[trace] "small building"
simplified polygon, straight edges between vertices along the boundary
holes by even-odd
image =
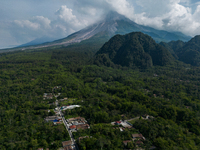
[[[140,139],[145,140],[145,136],[144,138],[142,134],[132,134],[132,136],[133,140],[138,139]]]
[[[71,146],[72,145],[72,141],[71,140],[69,141],[63,141],[62,144],[64,148],[67,146]]]
[[[71,131],[72,129],[72,131],[76,130],[76,126],[74,125],[73,125],[69,127]]]
[[[44,93],[43,97],[44,101],[46,99],[53,99],[53,94],[51,93]]]
[[[116,121],[115,124],[117,125],[121,125],[121,121]]]
[[[123,130],[125,129],[120,127],[119,129],[121,132],[125,131]]]
[[[52,121],[54,122],[58,122],[60,121],[56,119],[54,120]]]
[[[79,124],[81,125],[76,125],[76,129],[78,130],[81,129],[86,130],[84,129],[89,129],[91,127],[87,124]]]
[[[72,124],[74,125],[78,125],[79,124],[78,121],[73,121]]]
[[[45,118],[45,121],[49,122],[49,121],[53,122],[55,120],[61,119],[61,117],[57,116],[49,116]]]
[[[140,146],[144,143],[143,142],[139,140],[140,141],[136,141],[136,145]]]
[[[123,141],[123,142],[126,147],[128,143],[133,141],[129,140],[125,140],[127,141]]]
[[[86,122],[85,118],[81,117],[75,117],[77,118],[72,118],[68,119],[68,122],[77,121],[82,121]]]
[[[74,150],[74,149],[71,145],[67,145],[69,146],[64,147],[64,150]]]
[[[89,136],[85,136],[84,137],[80,137],[78,138],[79,144],[81,140],[85,138],[89,138]]]
[[[156,147],[155,146],[151,146],[150,149],[151,150],[156,149]]]
[[[63,123],[61,122],[54,122],[53,121],[54,125],[59,125]]]

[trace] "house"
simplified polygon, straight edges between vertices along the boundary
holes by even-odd
[[[121,121],[116,121],[115,123],[116,125],[120,125],[121,123]]]
[[[63,141],[62,144],[64,148],[67,146],[71,146],[72,145],[72,141],[71,140],[69,141]]]
[[[56,98],[60,96],[62,94],[60,93],[57,94],[59,95],[55,95]]]
[[[53,94],[51,93],[44,93],[43,96],[44,101],[46,99],[53,99]]]
[[[76,120],[77,125],[78,124],[84,124],[88,121],[84,120],[86,119],[82,117],[77,117],[75,118],[71,118],[67,120],[68,122],[73,124]],[[78,123],[77,124],[77,122],[78,122]]]
[[[80,105],[70,105],[69,107],[68,105],[66,109],[72,109],[80,107]]]
[[[79,124],[78,121],[72,121],[73,126],[74,125],[78,125]]]
[[[76,125],[76,129],[78,130],[81,129],[86,130],[84,129],[89,129],[91,127],[87,124],[79,124],[81,125]]]
[[[132,136],[133,140],[138,139],[140,139],[145,140],[145,136],[144,138],[142,134],[132,134]]]
[[[150,149],[151,150],[156,149],[156,147],[155,146],[151,146]]]
[[[136,141],[136,145],[139,146],[140,146],[144,143],[143,142],[139,140],[140,141]]]
[[[119,129],[122,133],[125,129],[126,128],[119,128]]]
[[[75,131],[76,130],[76,126],[74,125],[73,125],[69,127],[71,129],[69,130]]]
[[[75,149],[71,147],[73,146],[69,145],[65,147],[64,146],[64,150],[73,150]]]
[[[58,122],[60,121],[56,119],[54,120],[52,121],[54,122]]]
[[[81,140],[85,138],[89,138],[89,136],[85,136],[84,137],[80,137],[78,138],[79,144]]]
[[[52,121],[56,120],[61,119],[61,117],[57,116],[49,116],[45,118],[45,121],[49,122],[50,121],[54,122]]]
[[[39,150],[45,150],[46,149],[41,148],[36,149]],[[45,148],[47,149],[46,150],[49,150],[49,148]]]
[[[61,122],[54,122],[53,121],[54,125],[59,125],[63,123]]]
[[[77,118],[72,118],[68,119],[69,123],[71,121],[85,121],[85,118],[81,117],[75,117]]]
[[[133,141],[131,140],[130,140],[123,141],[124,145],[127,146],[128,143]]]

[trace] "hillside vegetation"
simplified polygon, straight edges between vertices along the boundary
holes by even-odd
[[[140,32],[135,32],[124,35],[117,35],[112,38],[106,43],[104,45],[96,54],[96,56],[94,59],[94,63],[98,65],[102,65],[111,66],[114,64],[112,63],[119,65],[129,67],[147,68],[158,65],[163,66],[168,65],[173,63],[175,59],[174,58],[168,50],[162,46],[156,43],[151,37]]]
[[[200,66],[200,36],[195,36],[195,37],[191,39],[191,40],[187,42],[178,41],[174,41],[167,43],[165,43],[163,42],[159,44],[161,45],[168,49],[172,54],[176,58],[180,61],[185,62],[183,63],[191,64],[193,66]]]
[[[55,106],[49,104],[49,102],[43,99],[43,94],[51,92],[53,87],[57,86],[61,86],[60,97],[76,98],[78,100],[74,103],[82,106],[70,111],[66,111],[64,115],[73,116],[81,116],[86,118],[91,127],[91,130],[77,132],[76,137],[86,136],[87,135],[92,136],[91,140],[85,139],[79,143],[80,150],[85,149],[89,150],[108,149],[106,150],[128,148],[123,145],[123,140],[129,140],[132,133],[138,131],[146,138],[143,147],[147,149],[152,145],[156,146],[158,150],[175,149],[182,149],[199,150],[200,148],[200,87],[199,79],[200,75],[200,68],[176,62],[171,63],[172,57],[164,48],[157,45],[151,38],[140,33],[128,35],[129,41],[134,43],[127,45],[123,36],[115,36],[112,40],[118,38],[118,43],[106,43],[98,54],[107,57],[108,63],[116,63],[119,56],[120,48],[127,50],[126,54],[122,53],[120,55],[128,58],[123,62],[124,66],[131,66],[136,65],[136,59],[132,56],[137,56],[139,60],[139,68],[132,69],[127,67],[121,67],[115,68],[90,64],[94,53],[87,50],[81,51],[72,51],[68,48],[64,48],[47,50],[4,53],[0,55],[0,149],[4,150],[13,149],[36,149],[40,147],[54,149],[61,147],[61,142],[70,138],[62,125],[56,127],[49,123],[44,122],[44,118],[49,115],[46,110],[55,108]],[[122,119],[128,119],[141,116],[146,114],[154,117],[154,120],[148,120],[138,119],[133,124],[135,130],[127,130],[123,132],[114,128],[110,123]],[[136,46],[135,52],[130,52],[132,46]],[[106,47],[111,47],[112,51],[108,52]],[[129,37],[136,39],[135,44]],[[163,58],[155,59],[154,55]],[[146,57],[149,58],[147,62],[143,61]],[[128,64],[127,60],[135,60]],[[128,147],[135,147],[134,143]],[[139,42],[138,39],[143,39],[143,42]],[[161,49],[161,53],[156,52]],[[144,66],[149,69],[143,69]],[[55,101],[54,98],[51,102]]]

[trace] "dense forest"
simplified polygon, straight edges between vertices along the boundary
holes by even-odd
[[[93,58],[95,51],[90,49],[89,45],[84,49],[79,49],[75,46],[46,49],[32,50],[4,53],[0,54],[0,149],[4,150],[15,149],[15,150],[44,148],[57,149],[62,146],[62,141],[69,140],[69,136],[63,125],[55,126],[51,123],[44,122],[44,118],[49,115],[48,110],[54,109],[55,105],[49,105],[49,101],[43,99],[43,94],[51,92],[53,87],[57,86],[61,86],[60,93],[62,93],[59,98],[67,97],[76,99],[73,104],[78,104],[82,107],[64,112],[65,117],[80,116],[85,117],[90,125],[90,129],[74,133],[75,138],[86,136],[90,137],[78,141],[79,149],[105,149],[119,149],[128,148],[133,149],[137,146],[132,142],[124,147],[123,141],[131,139],[131,134],[140,133],[147,139],[143,143],[142,148],[149,149],[153,144],[158,150],[175,149],[181,149],[200,150],[200,85],[199,81],[200,75],[200,68],[188,65],[178,61],[161,66],[154,65],[148,68],[120,66],[109,67],[100,65],[93,64]],[[132,122],[133,128],[123,132],[119,131],[118,126],[112,126],[110,122],[139,117],[141,118]],[[141,119],[143,115],[152,115],[154,119],[149,120]],[[51,102],[56,101],[54,98]]]

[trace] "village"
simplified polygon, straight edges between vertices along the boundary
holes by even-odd
[[[77,132],[80,130],[86,130],[90,129],[90,126],[88,122],[85,118],[80,116],[72,118],[65,118],[65,117],[63,113],[65,111],[70,110],[81,107],[80,105],[69,105],[65,106],[65,105],[60,106],[60,103],[69,101],[68,97],[61,99],[57,99],[61,94],[60,92],[56,95],[52,93],[44,93],[43,98],[45,100],[51,100],[55,97],[56,101],[49,105],[53,105],[57,106],[53,110],[55,114],[51,116],[46,116],[48,117],[44,118],[45,122],[49,122],[56,126],[57,125],[64,125],[70,136],[71,140],[66,141],[62,141],[62,146],[59,150],[79,150],[77,143],[77,140],[79,143],[82,139],[87,138],[91,138],[88,136],[79,137],[76,139],[74,139],[73,132]],[[144,115],[139,117],[128,119],[130,120],[122,120],[111,122],[111,126],[112,124],[114,129],[119,129],[119,132],[122,132],[126,130],[135,129],[131,123],[133,121],[140,119],[152,119],[155,117],[147,115]],[[137,150],[143,150],[143,148],[141,148],[144,143],[142,143],[146,140],[144,136],[140,133],[134,133],[136,134],[132,134],[132,138],[129,140],[124,140],[122,144],[126,147],[129,143],[133,142],[136,144]],[[152,145],[150,149],[156,149],[156,147]],[[52,89],[59,88],[61,87],[57,86]],[[38,150],[43,150],[43,148],[39,148]],[[47,111],[50,112],[50,110]]]

